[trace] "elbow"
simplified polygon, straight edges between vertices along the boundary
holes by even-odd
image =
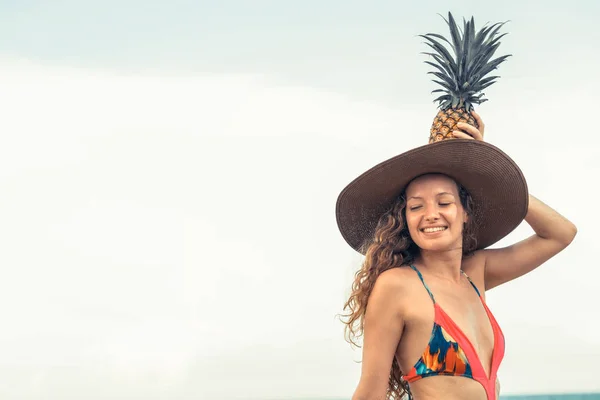
[[[569,229],[569,239],[568,244],[570,244],[574,239],[577,234],[578,231],[576,226],[572,223],[571,222]]]
[[[564,246],[565,247],[569,246],[573,241],[577,234],[577,228],[573,223],[569,223],[569,224],[564,230],[564,234],[561,241]]]
[[[576,226],[573,223],[572,226],[572,234],[571,241],[573,241],[573,240],[577,234],[578,231]]]

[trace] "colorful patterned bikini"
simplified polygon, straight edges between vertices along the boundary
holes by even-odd
[[[486,392],[488,400],[497,400],[495,388],[497,372],[505,352],[505,343],[503,334],[499,326],[485,302],[479,291],[468,276],[463,272],[477,293],[487,314],[492,326],[494,338],[494,347],[492,355],[490,376],[488,377],[474,347],[464,333],[436,302],[434,297],[417,268],[411,265],[411,267],[418,275],[433,302],[435,311],[434,323],[431,336],[427,347],[419,360],[404,378],[407,382],[411,383],[423,378],[442,375],[467,377],[475,380],[483,386]]]

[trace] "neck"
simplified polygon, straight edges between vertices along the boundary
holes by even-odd
[[[416,266],[420,269],[431,275],[434,275],[443,279],[455,282],[460,282],[461,278],[462,254],[462,248],[449,251],[441,252],[422,250],[420,255],[415,260]]]

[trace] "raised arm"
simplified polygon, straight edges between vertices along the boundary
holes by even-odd
[[[379,276],[370,295],[364,320],[362,365],[361,376],[352,400],[385,400],[392,363],[404,326],[404,322],[401,298],[403,291],[392,271],[386,271]]]
[[[499,249],[489,249],[482,252],[485,256],[485,289],[488,290],[526,274],[536,268],[568,246],[574,238],[577,232],[575,225],[557,212],[536,198],[530,195],[528,212],[525,218],[526,222],[533,228],[535,235],[513,245]],[[480,116],[474,110],[472,114],[479,125],[479,129],[465,123],[458,123],[459,130],[454,132],[455,137],[468,139],[483,140],[485,126]]]
[[[485,285],[487,290],[529,273],[567,247],[573,240],[577,232],[575,225],[543,202],[530,195],[528,212],[524,220],[533,228],[535,234],[528,238],[513,245],[503,248],[485,250]]]

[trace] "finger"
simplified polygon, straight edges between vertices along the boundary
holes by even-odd
[[[470,135],[461,131],[453,131],[452,133],[455,138],[468,139],[475,140],[473,139],[475,138]]]
[[[473,110],[472,109],[471,113],[475,120],[476,120],[477,124],[479,127],[480,132],[483,134],[485,127],[485,125],[481,118],[481,116]]]
[[[470,135],[475,139],[478,140],[483,140],[483,136],[479,130],[473,126],[467,123],[458,122],[457,126],[458,128]]]

